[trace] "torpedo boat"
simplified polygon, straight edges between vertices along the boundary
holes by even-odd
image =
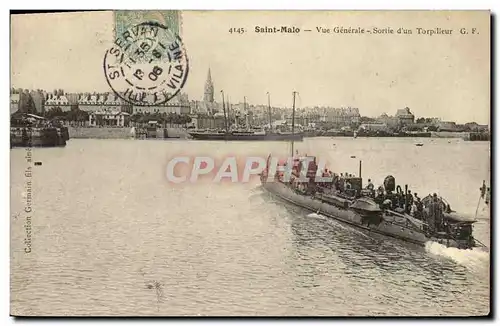
[[[280,172],[268,178],[269,166],[261,175],[261,184],[265,190],[292,204],[340,221],[361,229],[421,245],[431,241],[450,247],[462,249],[468,249],[485,246],[472,236],[475,219],[453,211],[446,200],[436,195],[429,195],[419,201],[420,208],[411,213],[409,206],[410,197],[407,191],[403,192],[400,186],[394,188],[395,182],[394,176],[387,176],[384,182],[384,190],[376,196],[374,189],[362,189],[362,178],[353,176],[346,177],[333,174],[332,182],[316,182],[315,179],[318,174],[315,157],[294,158],[290,180],[285,180],[284,173]],[[300,173],[303,163],[311,161],[307,173],[308,182],[302,182]]]
[[[430,241],[454,248],[469,249],[476,247],[487,249],[485,245],[473,237],[473,225],[477,220],[454,211],[446,200],[434,194],[421,199],[413,196],[406,185],[404,192],[392,175],[388,175],[381,186],[376,190],[371,182],[363,189],[362,162],[359,162],[359,175],[333,173],[327,169],[320,171],[314,156],[294,157],[293,144],[292,140],[291,153],[292,160],[279,163],[273,168],[270,162],[277,162],[269,155],[266,167],[260,176],[261,184],[266,191],[294,205],[365,230],[423,246]],[[295,91],[292,118],[292,134],[294,130],[293,118],[295,110]]]

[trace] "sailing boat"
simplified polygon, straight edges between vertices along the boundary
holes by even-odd
[[[194,140],[213,140],[236,141],[303,141],[303,133],[276,132],[272,130],[272,121],[270,105],[270,97],[268,92],[268,111],[269,117],[270,129],[267,133],[261,130],[252,130],[250,127],[250,122],[247,114],[246,119],[247,130],[236,130],[230,131],[228,125],[226,113],[230,109],[225,107],[224,95],[222,95],[224,116],[224,120],[225,132],[207,132],[193,131],[188,133]],[[246,98],[244,98],[244,108],[246,111]]]

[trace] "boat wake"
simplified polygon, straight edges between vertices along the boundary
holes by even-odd
[[[322,220],[326,220],[327,218],[324,216],[320,214],[315,213],[311,213],[306,216],[309,218],[313,218]]]
[[[306,216],[309,218],[313,218],[326,221],[330,224],[334,224],[335,226],[340,228],[349,232],[355,233],[367,238],[371,238],[371,237],[362,232],[357,230],[354,228],[348,226],[344,226],[341,222],[336,221],[323,215],[316,213],[311,213]]]
[[[435,242],[430,241],[425,244],[425,250],[431,254],[443,257],[450,259],[463,266],[472,267],[489,266],[489,252],[483,250],[478,248],[468,249],[461,249],[449,247]]]

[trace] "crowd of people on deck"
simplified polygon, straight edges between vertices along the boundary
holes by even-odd
[[[298,191],[304,193],[313,193],[316,191],[326,192],[330,191],[340,195],[344,195],[351,197],[367,196],[372,198],[383,209],[390,209],[402,214],[406,213],[418,219],[427,221],[430,229],[439,231],[442,227],[443,223],[443,212],[451,212],[449,205],[444,205],[442,200],[434,193],[427,204],[427,214],[424,213],[424,203],[417,193],[412,193],[411,189],[403,192],[400,186],[393,185],[386,188],[385,183],[376,189],[374,184],[370,178],[365,188],[361,189],[361,179],[350,173],[333,173],[331,170],[325,169],[319,174],[322,176],[332,178],[330,182],[321,181],[316,183],[313,180],[308,183],[299,181],[298,174],[294,177],[293,173],[289,183]],[[314,178],[317,166],[315,161],[310,163],[307,176]],[[296,174],[303,169],[300,160],[296,160],[294,164],[293,170]],[[282,182],[284,176],[283,172],[277,172],[276,177]],[[489,193],[484,186],[484,198]]]
[[[406,194],[400,191],[396,192],[390,191],[391,190],[385,191],[384,186],[379,187],[375,193],[373,184],[369,178],[368,182],[367,189],[371,191],[372,197],[382,208],[391,209],[413,215],[421,215],[423,208],[423,204],[420,198],[417,193],[412,194],[411,190],[408,190]]]
[[[373,198],[376,203],[383,209],[389,209],[401,213],[405,213],[419,220],[426,220],[430,231],[441,231],[444,226],[444,212],[450,213],[451,209],[449,205],[444,203],[441,198],[438,197],[436,193],[432,195],[427,203],[427,213],[424,213],[424,203],[418,194],[408,190],[404,193],[399,186],[395,187],[396,192],[389,187],[387,190],[384,186],[380,186],[376,189],[371,179],[369,179],[365,188],[361,190],[361,194]],[[354,176],[346,173],[339,176],[334,182],[335,189],[341,192],[347,192],[350,188],[350,179]]]
[[[329,182],[322,180],[318,182],[314,181],[318,167],[315,159],[310,164],[307,170],[307,176],[310,181],[306,182],[300,181],[299,174],[302,170],[302,159],[295,159],[291,180],[288,181],[293,188],[304,194],[313,194],[317,191],[353,198],[363,196],[371,197],[383,210],[387,209],[392,210],[401,214],[407,214],[419,220],[425,221],[425,226],[431,233],[445,231],[445,213],[452,213],[450,205],[436,194],[425,196],[423,200],[420,196],[408,189],[403,192],[400,186],[396,186],[395,179],[391,176],[386,177],[383,184],[377,188],[370,178],[365,188],[361,188],[361,178],[349,173],[343,173],[337,174],[325,168],[320,174],[323,177],[331,178]],[[490,188],[486,186],[484,181],[480,189],[482,198],[488,206],[491,199]],[[285,181],[283,172],[277,172],[275,177],[281,181]],[[392,183],[385,183],[389,177]]]
[[[320,190],[321,192],[330,191],[350,197],[357,197],[361,195],[365,195],[371,197],[384,209],[392,209],[401,213],[405,212],[419,218],[423,215],[423,204],[417,193],[412,194],[410,189],[406,195],[400,191],[398,192],[386,191],[382,185],[375,192],[375,187],[371,179],[368,179],[368,184],[364,189],[360,189],[361,179],[348,172],[337,174],[326,168],[319,174],[323,177],[331,178],[331,182],[322,181],[313,183],[316,189],[312,191]],[[289,183],[298,191],[304,193],[311,191],[311,183],[299,182],[298,173],[302,172],[302,166],[300,160],[295,160],[292,171],[292,175]],[[310,163],[307,175],[310,179],[315,177],[317,167],[315,160]],[[284,172],[276,172],[277,180],[284,181]],[[359,187],[354,187],[353,183],[359,179]]]

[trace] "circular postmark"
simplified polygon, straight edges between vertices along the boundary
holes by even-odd
[[[158,23],[146,22],[134,26],[117,36],[112,47],[106,51],[104,58],[104,72],[108,83],[115,94],[128,103],[140,106],[160,105],[167,102],[179,93],[187,79],[189,68],[187,55],[181,39],[167,27]]]

